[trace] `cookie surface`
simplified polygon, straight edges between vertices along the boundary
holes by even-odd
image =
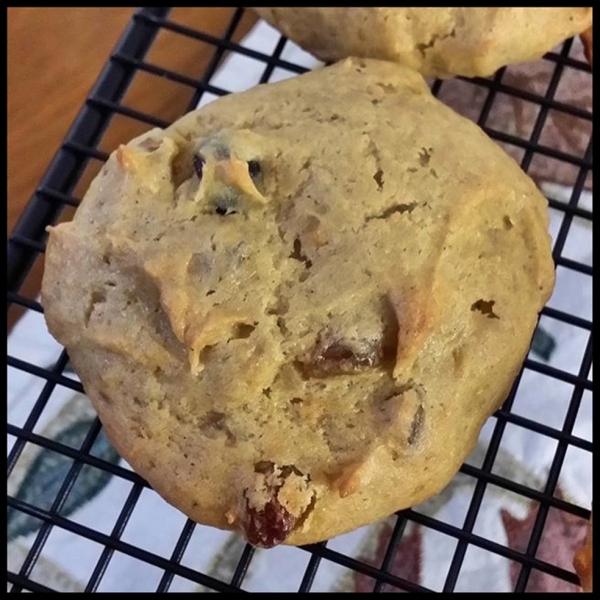
[[[199,523],[241,530],[254,545],[303,544],[326,539],[421,502],[446,486],[476,442],[481,426],[505,398],[528,350],[538,313],[550,295],[554,280],[545,199],[518,166],[476,126],[435,100],[420,74],[393,63],[349,59],[335,66],[219,99],[162,130],[154,129],[113,153],[88,191],[73,221],[50,229],[42,296],[49,331],[68,349],[72,362],[118,452],[166,499]]]
[[[489,76],[502,66],[539,58],[565,39],[586,30],[592,23],[592,8],[254,8],[256,12],[269,23],[279,29],[284,35],[321,60],[332,62],[351,56],[389,60],[411,67],[427,76],[446,77],[454,75],[473,76]]]

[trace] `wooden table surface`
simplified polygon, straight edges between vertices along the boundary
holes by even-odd
[[[8,163],[8,234],[12,231],[25,205],[29,200],[124,28],[134,12],[134,8],[22,8],[12,7],[7,10],[8,26],[8,137],[7,141]],[[209,46],[200,44],[193,51],[177,52],[176,44],[181,43],[181,36],[172,36],[164,40],[153,54],[153,60],[161,61],[161,56],[168,57],[169,67],[186,74],[192,66],[198,77],[214,51]],[[217,36],[222,35],[233,14],[234,8],[175,8],[172,13],[173,20]],[[169,96],[169,91],[161,91],[160,106],[167,107],[171,113],[162,118],[180,114],[185,108],[188,99],[175,87]],[[31,298],[38,294],[43,264],[38,260],[20,292]],[[249,30],[257,19],[248,10],[237,30],[237,39]],[[134,92],[137,97],[152,96],[151,83],[140,80]],[[125,125],[118,133],[124,142],[136,133]],[[9,312],[9,329],[22,311],[13,307]]]

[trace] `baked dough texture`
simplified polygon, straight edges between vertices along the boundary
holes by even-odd
[[[161,495],[197,522],[240,531],[256,546],[313,543],[353,529],[425,500],[446,486],[476,442],[481,426],[505,399],[526,355],[539,313],[555,283],[545,199],[516,164],[474,124],[437,101],[419,73],[386,61],[348,59],[334,66],[225,97],[187,115],[165,130],[154,129],[114,151],[88,191],[72,221],[50,229],[43,283],[43,303],[49,330],[65,347],[116,449]]]
[[[592,8],[392,8],[253,8],[259,15],[304,49],[325,62],[333,62],[351,56],[394,61],[412,68],[427,76],[444,78],[455,75],[468,76],[489,76],[502,66],[537,59],[564,40],[582,32],[592,25]]]

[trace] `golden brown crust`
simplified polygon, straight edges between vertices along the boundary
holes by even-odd
[[[65,347],[116,448],[157,492],[196,521],[227,529],[238,528],[257,545],[312,543],[342,533],[424,500],[445,486],[474,445],[484,421],[504,399],[528,349],[539,311],[550,295],[554,281],[545,200],[526,174],[475,126],[434,99],[420,74],[393,63],[351,59],[332,67],[216,101],[163,130],[155,129],[114,153],[92,185],[72,222],[50,229],[42,298],[49,329]]]
[[[593,531],[592,519],[590,516],[589,528],[584,545],[578,550],[574,558],[573,565],[580,579],[580,582],[583,592],[593,592],[593,564],[592,539]]]
[[[593,51],[593,28],[591,27],[579,35],[583,44],[585,56],[589,63],[592,65]]]
[[[473,8],[255,8],[259,15],[293,41],[323,61],[332,62],[351,56],[390,60],[413,68],[428,76],[445,77],[456,75],[471,76],[489,76],[502,66],[539,58],[565,39],[580,33],[592,25],[592,8],[489,8],[477,7]]]

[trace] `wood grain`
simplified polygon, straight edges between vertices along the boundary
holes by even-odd
[[[134,8],[27,8],[11,7],[7,9],[8,93],[8,181],[7,226],[10,233],[48,166],[108,57],[134,12]],[[157,77],[139,73],[125,99],[125,104],[170,121],[183,113],[194,90],[165,82],[157,83]],[[153,63],[192,77],[200,77],[214,52],[214,47],[162,29],[147,58]],[[184,25],[221,38],[233,15],[234,8],[174,8],[168,18]],[[102,141],[102,149],[109,151],[150,126],[116,116]],[[43,256],[34,266],[21,290],[23,295],[33,299],[40,290]],[[237,40],[250,29],[257,19],[247,10],[234,36]],[[77,191],[81,195],[94,173],[93,166],[86,173]],[[10,329],[22,311],[14,306],[9,312],[8,325]]]

